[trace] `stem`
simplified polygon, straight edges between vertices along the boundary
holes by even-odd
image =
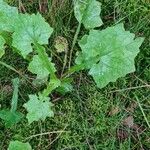
[[[84,66],[84,64],[80,64],[82,65],[76,65],[71,67],[68,71],[64,73],[62,77],[65,78],[65,77],[74,73],[78,71],[83,70]]]
[[[63,67],[61,73],[61,78],[63,74],[67,63],[68,50],[68,48],[65,52],[64,60],[63,63]]]
[[[55,89],[61,84],[60,81],[55,74],[55,73],[52,68],[53,68],[52,64],[50,62],[47,54],[44,48],[44,47],[37,43],[35,43],[35,47],[38,53],[38,55],[41,60],[43,64],[43,66],[45,66],[49,72],[51,77],[51,80],[47,87],[42,93],[42,95],[46,97]]]
[[[72,59],[72,55],[74,47],[77,41],[78,36],[80,31],[81,26],[81,22],[79,22],[76,32],[74,36],[74,38],[72,44],[71,51],[70,52],[69,63],[69,67],[68,68],[70,69]]]
[[[41,136],[53,134],[61,133],[65,132],[69,132],[71,131],[66,131],[63,130],[59,131],[55,131],[42,133],[38,134],[32,135],[26,138],[25,140],[31,139],[36,137]]]
[[[42,95],[46,97],[55,89],[60,86],[61,82],[64,78],[66,78],[67,75],[68,77],[68,73],[70,75],[77,71],[82,70],[84,67],[83,63],[82,65],[76,65],[72,67],[64,74],[63,75],[61,81],[58,79],[52,79],[45,90],[43,91]]]
[[[59,79],[52,79],[49,84],[48,84],[46,89],[44,89],[44,91],[42,93],[43,96],[46,97],[55,89],[60,86],[61,83]]]

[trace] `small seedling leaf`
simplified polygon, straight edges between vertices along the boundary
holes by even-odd
[[[28,102],[24,104],[24,107],[27,109],[28,113],[26,117],[27,117],[29,124],[30,124],[35,121],[43,120],[43,122],[46,118],[47,117],[53,117],[54,115],[54,114],[51,108],[53,106],[51,102],[50,103],[50,98],[48,97],[43,97],[42,95],[36,96],[38,95],[29,95],[29,100]]]
[[[11,141],[9,145],[8,150],[32,150],[32,149],[29,143],[23,143],[19,141]]]

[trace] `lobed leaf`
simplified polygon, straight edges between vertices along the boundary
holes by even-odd
[[[14,24],[18,15],[18,9],[16,7],[12,7],[7,4],[7,3],[2,0],[0,0],[0,31],[4,31],[13,32],[14,30]]]
[[[95,30],[91,30],[89,34],[84,36],[79,43],[80,47],[81,47],[82,51],[78,56],[76,60],[77,65],[78,64],[84,64],[84,69],[90,69],[89,74],[92,75],[98,87],[102,88],[108,84],[110,82],[115,82],[119,77],[123,77],[127,74],[135,71],[134,60],[136,56],[139,52],[139,48],[143,42],[144,38],[136,38],[135,40],[135,35],[129,32],[124,30],[123,24],[118,24],[118,25],[111,27],[108,28],[102,31]]]
[[[34,55],[33,58],[28,67],[28,70],[34,74],[37,74],[37,78],[38,80],[41,79],[41,80],[47,78],[49,74],[50,73],[44,65],[42,61],[41,60],[38,55]],[[52,67],[53,72],[57,71],[56,70],[53,63],[51,63],[51,60],[50,58],[49,60],[49,64],[50,62]]]
[[[33,51],[32,46],[32,44],[37,43],[41,45],[44,44],[48,44],[48,40],[53,31],[53,29],[48,25],[50,24],[46,23],[44,18],[38,13],[38,14],[34,15],[36,14],[28,15],[30,14],[19,14],[17,19],[14,25],[15,32],[13,34],[12,39],[13,37],[12,46],[18,49],[24,58],[26,58],[26,57],[29,53]]]
[[[103,23],[100,17],[101,9],[101,3],[95,0],[74,0],[74,10],[75,16],[78,21],[78,22],[83,23],[86,29],[89,29],[101,26]]]
[[[41,95],[37,96],[38,95],[29,95],[29,100],[28,102],[24,104],[24,107],[27,109],[28,113],[26,117],[27,117],[29,124],[30,124],[35,121],[42,120],[44,121],[46,118],[47,117],[53,117],[54,115],[54,114],[51,108],[52,107],[52,103],[49,101],[50,99],[49,97],[45,97]]]
[[[23,143],[19,141],[11,141],[9,145],[8,150],[32,150],[32,149],[29,143]]]
[[[5,41],[3,37],[1,35],[0,38],[0,58],[4,55],[5,51],[4,52],[4,47]]]

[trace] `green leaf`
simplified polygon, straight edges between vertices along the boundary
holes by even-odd
[[[9,145],[8,150],[32,150],[32,149],[29,143],[23,143],[19,141],[11,141]]]
[[[28,70],[34,74],[37,74],[37,78],[38,80],[41,79],[41,80],[47,78],[49,74],[50,73],[44,65],[42,61],[39,57],[38,55],[34,55],[33,58],[28,67]],[[56,72],[56,70],[53,63],[51,63],[51,61],[51,59],[49,59],[49,64],[50,62],[52,67],[53,72]]]
[[[8,129],[9,128],[18,123],[18,121],[19,123],[22,118],[23,118],[23,114],[19,112],[12,112],[9,110],[1,110],[0,113],[0,117],[3,121],[4,119],[5,125]]]
[[[18,18],[14,25],[15,31],[13,34],[12,38],[13,38],[12,46],[18,49],[24,58],[26,58],[26,57],[29,53],[33,51],[32,44],[33,44],[37,43],[41,45],[44,44],[48,44],[48,40],[53,31],[53,29],[48,25],[50,24],[46,23],[44,18],[38,13],[38,14],[34,15],[36,14],[28,15],[30,14],[19,14]]]
[[[78,22],[83,23],[86,29],[89,29],[101,26],[103,23],[100,17],[101,9],[101,3],[95,0],[75,0],[74,3],[74,10],[75,16],[78,21]]]
[[[48,97],[43,97],[42,95],[36,96],[38,95],[29,95],[29,100],[28,102],[24,104],[24,106],[27,110],[28,112],[27,117],[29,124],[30,124],[35,121],[42,120],[44,121],[46,118],[47,117],[53,117],[54,115],[54,114],[51,108],[53,106],[51,102],[50,103],[50,98]]]
[[[5,41],[3,37],[1,35],[0,38],[0,58],[4,55],[5,51],[4,52],[4,47]]]
[[[50,94],[52,94],[50,93],[61,85],[61,81],[58,79],[51,79],[49,83],[48,84],[46,89],[44,89],[43,94],[44,96],[48,96]]]
[[[0,0],[0,31],[4,31],[13,32],[14,30],[14,23],[18,15],[18,11],[16,7],[12,7],[7,4],[7,3],[2,0]]]
[[[57,77],[56,76],[53,67],[54,69],[53,63],[50,63],[49,58],[45,50],[45,48],[37,43],[34,45],[34,46],[36,50],[38,53],[38,55],[40,59],[43,64],[43,65],[49,72],[51,76],[51,79],[57,79]]]
[[[63,95],[65,95],[67,93],[72,91],[73,89],[72,83],[71,85],[72,79],[71,78],[67,78],[63,80],[62,79],[60,86],[55,90],[58,92]]]
[[[135,40],[135,35],[129,32],[124,30],[123,24],[118,24],[118,25],[111,27],[108,28],[102,31],[94,30],[90,31],[89,35],[85,35],[81,40],[79,43],[80,47],[81,47],[82,51],[78,56],[75,62],[79,65],[83,63],[85,69],[90,69],[89,74],[92,75],[98,87],[102,88],[108,84],[110,82],[115,82],[119,77],[123,77],[127,74],[135,71],[134,60],[136,56],[139,52],[139,48],[143,42],[144,38],[136,38]]]
[[[39,79],[37,78],[32,81],[32,83],[36,88],[40,87],[39,88],[46,84],[48,79],[48,77]]]

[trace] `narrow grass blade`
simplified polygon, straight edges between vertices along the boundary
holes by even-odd
[[[16,78],[12,80],[14,90],[11,104],[11,112],[15,112],[17,110],[18,96],[18,92],[19,88],[18,90],[19,86],[19,78]]]
[[[141,111],[146,122],[148,127],[149,127],[150,130],[150,125],[146,116],[143,109],[137,96],[135,94],[135,97],[137,101]]]

